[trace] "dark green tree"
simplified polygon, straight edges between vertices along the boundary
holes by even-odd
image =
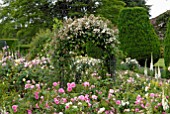
[[[142,7],[146,9],[147,9],[149,15],[150,5],[146,5],[146,0],[121,0],[126,3],[126,6],[124,7]]]
[[[155,32],[153,27],[150,23],[149,18],[147,14],[147,10],[143,8],[139,7],[134,7],[136,8],[127,8],[122,10],[120,14],[119,22],[118,26],[119,30],[119,39],[121,43],[121,49],[129,56],[138,60],[141,65],[144,65],[146,58],[148,61],[148,65],[151,55],[152,52],[153,54],[153,58],[155,62],[159,57],[160,53],[160,45],[158,37]]]
[[[169,20],[167,25],[167,29],[166,34],[164,41],[164,47],[165,45],[164,50],[164,55],[165,65],[167,68],[170,64],[170,20]]]
[[[94,13],[96,8],[96,1],[92,0],[69,0],[71,1],[61,0],[56,1],[50,0],[4,0],[3,6],[0,10],[0,21],[1,19],[0,26],[1,27],[0,36],[2,38],[17,38],[23,43],[28,43],[32,40],[31,38],[41,29],[48,29],[46,28],[52,29],[53,21],[54,17],[59,18],[57,19],[62,19],[66,17],[81,17],[85,15],[85,14]]]
[[[113,24],[117,24],[118,17],[121,9],[123,9],[125,5],[125,3],[120,0],[101,0],[101,2],[99,2],[99,7],[97,9],[96,14],[100,16],[110,20]]]

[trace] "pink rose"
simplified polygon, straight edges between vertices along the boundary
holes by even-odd
[[[79,100],[84,101],[85,99],[86,98],[82,95],[81,94],[78,98]]]
[[[60,93],[65,93],[64,89],[62,88],[61,88],[57,91]]]
[[[121,101],[120,100],[116,100],[116,104],[119,105],[121,104]]]
[[[67,90],[69,92],[73,91],[72,90],[72,87],[68,87]]]
[[[53,86],[55,87],[59,84],[57,82],[53,82]]]
[[[60,103],[58,99],[56,98],[54,98],[55,105],[56,103],[58,105]]]
[[[84,82],[83,85],[85,87],[90,86],[90,83],[88,82]]]
[[[14,112],[17,112],[18,105],[13,105],[12,108]]]

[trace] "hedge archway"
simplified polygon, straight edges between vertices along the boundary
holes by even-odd
[[[113,78],[114,71],[111,69],[115,69],[115,64],[115,53],[117,49],[117,46],[119,43],[116,37],[117,37],[117,29],[112,29],[107,26],[108,22],[103,20],[99,17],[95,17],[94,15],[90,15],[89,17],[85,16],[85,17],[73,20],[72,19],[68,19],[65,23],[63,27],[58,33],[54,42],[55,47],[53,55],[53,60],[54,66],[56,69],[60,69],[61,82],[63,82],[65,77],[64,78],[65,73],[69,71],[68,68],[70,66],[70,62],[71,58],[76,56],[83,55],[83,56],[87,55],[94,58],[101,59],[105,61],[108,72],[112,75]]]

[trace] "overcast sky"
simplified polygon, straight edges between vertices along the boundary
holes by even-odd
[[[146,0],[147,4],[148,5],[152,5],[150,12],[151,18],[153,18],[168,10],[170,10],[170,0]]]
[[[168,10],[170,10],[170,0],[146,0],[147,4],[148,5],[152,5],[150,12],[151,18],[153,18],[164,12]],[[3,0],[0,0],[0,4],[2,1]]]

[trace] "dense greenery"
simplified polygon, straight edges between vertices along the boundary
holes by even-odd
[[[121,0],[126,3],[126,7],[142,7],[148,10],[149,11],[150,6],[146,5],[146,0]]]
[[[100,0],[102,1],[98,3],[100,3],[99,6],[96,11],[96,14],[100,16],[110,20],[112,23],[117,25],[118,15],[119,17],[120,10],[124,8],[125,4],[125,3],[120,0]]]
[[[54,18],[62,19],[67,17],[81,17],[85,15],[86,14],[94,13],[97,6],[95,6],[96,1],[89,0],[88,2],[82,1],[84,2],[72,1],[55,1],[55,2],[48,0],[37,0],[39,1],[33,0],[29,1],[25,0],[13,0],[7,1],[9,0],[4,0],[4,2],[3,6],[0,10],[0,17],[1,21],[0,26],[1,27],[0,36],[2,38],[18,38],[20,42],[26,44],[31,42],[33,36],[41,29],[52,29],[53,21]]]
[[[127,8],[122,10],[120,14],[119,25],[119,30],[120,34],[119,35],[119,39],[121,43],[121,49],[129,56],[133,58],[136,58],[139,62],[139,63],[143,65],[145,60],[150,60],[150,56],[152,52],[153,53],[154,61],[158,59],[160,52],[160,46],[159,42],[158,37],[155,32],[152,25],[150,24],[148,14],[147,16],[147,12],[145,9],[137,7],[133,8]]]
[[[164,55],[165,65],[167,68],[170,64],[170,19],[168,22],[166,34],[164,42]]]

